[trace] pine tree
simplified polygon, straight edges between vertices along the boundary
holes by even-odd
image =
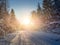
[[[10,19],[12,22],[12,23],[16,20],[15,15],[14,9],[12,9],[10,15]]]
[[[51,18],[53,22],[53,20],[58,20],[58,17],[60,20],[59,16],[60,18],[60,12],[59,14],[60,10],[60,0],[43,0],[43,2],[44,14],[48,15],[48,18]]]
[[[56,20],[59,20],[60,18],[60,0],[54,0],[54,4],[55,2],[54,7],[54,12]]]
[[[13,9],[12,8],[10,15],[11,13],[11,17],[15,17],[15,13]]]
[[[49,15],[51,15],[52,7],[51,0],[43,0],[43,2],[44,14]]]
[[[60,11],[60,0],[54,0],[55,4],[55,8],[56,8],[59,14]]]
[[[17,30],[19,28],[18,25],[19,27],[19,22],[17,20],[15,16],[15,13],[13,9],[12,8],[10,15],[10,23],[13,30]]]
[[[55,14],[55,7],[54,0],[43,0],[43,3],[44,13],[49,21],[55,21],[55,17],[56,19]]]
[[[39,1],[38,3],[37,14],[38,17],[40,17],[41,13],[41,9]]]
[[[49,22],[50,20],[49,24],[50,23],[52,22],[50,21],[55,22],[51,24],[53,29],[56,29],[54,28],[59,27],[59,25],[60,25],[58,21],[60,21],[60,0],[43,0],[43,9],[44,7],[43,11],[44,9],[44,14],[47,15],[48,19]],[[50,18],[50,16],[51,16],[51,17]],[[56,24],[56,22],[57,22],[57,23]],[[50,26],[50,28],[51,28],[51,27]],[[57,25],[57,24],[58,24],[58,25]]]
[[[36,17],[37,13],[36,15],[36,11],[32,11],[32,16],[33,18]]]

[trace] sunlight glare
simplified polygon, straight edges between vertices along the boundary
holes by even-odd
[[[30,19],[28,18],[24,18],[26,19],[23,19],[22,23],[26,25],[30,24]]]
[[[21,18],[21,24],[25,26],[29,26],[31,22],[31,20],[29,16],[25,16]]]

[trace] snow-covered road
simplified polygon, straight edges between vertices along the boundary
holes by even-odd
[[[21,30],[23,31],[18,31],[11,34],[9,34],[6,36],[6,40],[11,42],[10,45],[60,45],[60,35],[52,33],[49,33],[41,31],[37,31],[25,30]],[[5,43],[3,44],[5,45]],[[2,41],[2,43],[3,43],[3,42]]]
[[[26,30],[18,32],[14,39],[13,39],[11,44],[9,45],[60,45],[60,35],[55,34],[51,33],[53,34],[49,33],[48,33],[40,31],[29,31]]]

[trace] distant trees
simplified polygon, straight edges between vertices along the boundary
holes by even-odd
[[[34,16],[40,19],[41,22],[42,20],[43,25],[48,26],[46,25],[52,22],[56,22],[60,21],[60,0],[43,0],[42,9],[39,3],[38,1],[38,5],[37,8],[38,6],[37,10],[32,12],[32,15],[34,17],[33,15],[36,15]]]
[[[32,16],[33,18],[37,16],[37,15],[36,11],[32,11],[31,14],[32,12]]]
[[[19,24],[19,23],[16,18],[15,15],[14,9],[12,9],[10,15],[10,24],[13,29],[16,30],[18,29],[20,25]]]
[[[37,9],[32,11],[32,19],[34,23],[35,21],[35,24],[38,28],[39,29],[43,27],[45,22],[43,21],[45,21],[44,18],[43,12],[39,2],[38,1]],[[41,27],[41,25],[42,25],[42,26]]]
[[[40,3],[38,1],[37,10],[36,11],[32,11],[32,16],[34,17],[35,16],[39,18],[42,14],[42,9],[41,11]]]
[[[17,30],[18,30],[19,26],[19,22],[17,20],[15,16],[15,13],[13,9],[12,9],[9,15],[7,12],[5,15],[0,15],[1,16],[3,17],[1,18],[0,19],[0,36],[5,36],[3,35],[2,35],[4,31],[4,34],[12,33],[13,32]]]

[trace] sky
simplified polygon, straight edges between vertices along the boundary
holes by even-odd
[[[11,10],[13,8],[15,12],[16,17],[18,18],[16,19],[20,19],[22,16],[27,15],[31,15],[31,13],[32,11],[37,9],[37,7],[38,1],[42,7],[42,0],[9,0],[9,6]]]

